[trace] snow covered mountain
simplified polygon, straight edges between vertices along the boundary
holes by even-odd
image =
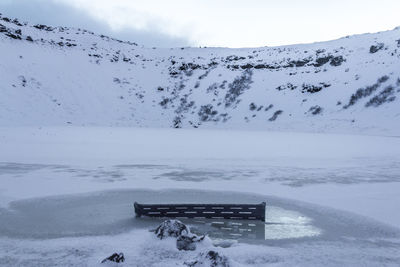
[[[47,126],[70,125],[161,127],[191,127],[284,130],[335,132],[350,132],[374,134],[400,134],[400,27],[391,31],[346,37],[333,41],[298,45],[239,49],[217,48],[146,48],[135,43],[122,41],[81,29],[30,24],[0,16],[0,126]]]

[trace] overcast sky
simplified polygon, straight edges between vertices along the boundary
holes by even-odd
[[[244,47],[269,46],[311,42],[329,40],[353,34],[388,30],[400,25],[400,0],[237,0],[77,0],[0,0],[0,11],[4,16],[17,17],[23,21],[46,24],[56,26],[71,26],[85,28],[103,34],[107,34],[117,38],[133,41],[146,46],[168,47],[177,46],[209,46]]]

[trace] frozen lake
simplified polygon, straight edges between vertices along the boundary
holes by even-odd
[[[367,263],[379,265],[380,257],[384,257],[388,264],[400,264],[398,256],[400,251],[400,229],[387,226],[378,222],[358,215],[291,200],[262,195],[227,192],[188,190],[153,190],[117,190],[24,200],[12,202],[8,208],[0,209],[0,242],[2,263],[6,266],[15,263],[27,264],[25,252],[29,250],[29,262],[35,262],[37,266],[42,266],[54,260],[54,251],[58,246],[70,248],[64,251],[57,251],[67,260],[72,263],[97,261],[88,250],[103,245],[110,248],[110,253],[117,248],[123,249],[126,255],[136,255],[127,246],[126,242],[148,243],[152,241],[157,248],[158,240],[147,231],[154,229],[163,219],[135,218],[132,203],[138,201],[145,203],[159,202],[164,203],[243,203],[252,203],[267,202],[266,224],[251,221],[251,232],[230,231],[222,229],[219,225],[210,221],[204,224],[191,220],[184,221],[198,234],[209,234],[212,241],[217,245],[223,240],[231,246],[225,249],[229,253],[240,247],[247,250],[250,246],[263,245],[269,252],[271,248],[279,248],[280,252],[271,253],[268,260],[264,259],[266,265],[272,259],[282,264],[293,263],[281,257],[294,253],[310,253],[310,247],[319,247],[323,250],[334,246],[337,251],[331,251],[323,259],[340,263],[350,263],[355,250],[359,252]],[[239,223],[249,223],[242,221],[224,221],[225,225]],[[253,254],[262,263],[264,254]],[[248,258],[237,258],[238,262],[249,260]],[[72,252],[75,250],[81,253],[79,257]],[[141,236],[137,241],[137,234]],[[3,254],[7,251],[7,257]]]
[[[79,265],[96,266],[100,260],[116,251],[123,251],[127,258],[127,266],[182,266],[184,261],[192,259],[198,252],[178,252],[171,240],[158,241],[149,230],[161,223],[158,219],[134,218],[133,201],[145,203],[254,203],[267,202],[266,224],[255,222],[250,226],[244,222],[239,226],[234,221],[214,222],[185,221],[195,233],[208,235],[221,253],[228,256],[240,266],[294,266],[324,265],[329,266],[357,265],[380,266],[398,266],[400,262],[400,218],[398,211],[400,200],[400,138],[392,137],[289,133],[245,132],[200,130],[192,131],[110,128],[2,128],[0,135],[0,265],[7,266]]]
[[[136,201],[143,203],[151,203],[155,201],[159,203],[258,203],[262,201],[268,201],[266,213],[266,223],[259,221],[206,220],[202,221],[188,219],[183,221],[191,226],[201,234],[208,234],[217,238],[227,238],[245,242],[251,241],[262,244],[268,241],[286,239],[297,239],[305,237],[317,237],[324,231],[314,224],[315,216],[321,216],[313,213],[292,201],[285,201],[267,196],[224,192],[187,190],[164,190],[160,191],[140,190],[116,190],[96,193],[33,199],[17,201],[10,203],[9,208],[0,209],[0,235],[12,238],[26,238],[43,239],[67,237],[76,237],[90,235],[111,235],[130,231],[134,229],[154,229],[165,219],[135,218],[132,204]],[[243,236],[239,231],[223,231],[228,225],[232,226],[242,224]],[[323,217],[329,217],[326,213]]]

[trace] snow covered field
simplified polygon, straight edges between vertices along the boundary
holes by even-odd
[[[222,48],[147,48],[135,43],[121,41],[82,29],[29,24],[0,15],[0,266],[95,266],[115,252],[124,252],[127,261],[120,266],[183,266],[194,259],[198,253],[212,248],[230,259],[232,266],[400,266],[400,96],[400,28],[378,33],[349,36],[334,41],[287,46],[236,49]],[[207,203],[267,203],[266,224],[256,221],[249,231],[229,232],[233,223],[210,222],[186,221],[194,233],[210,236],[194,251],[178,251],[173,239],[159,240],[151,232],[161,221],[134,217],[133,201],[148,203],[192,202]]]
[[[384,32],[351,36],[327,42],[285,46],[235,49],[223,48],[147,48],[133,43],[120,41],[81,29],[25,24],[0,16],[0,126],[86,126],[163,127],[249,130],[288,131],[392,135],[398,135],[400,128],[399,94],[400,90],[400,28]]]
[[[97,265],[104,258],[115,252],[124,251],[127,260],[123,266],[183,266],[183,262],[193,259],[199,253],[177,251],[172,240],[158,240],[147,230],[154,228],[159,222],[134,218],[133,202],[225,202],[252,203],[267,202],[267,226],[257,226],[266,238],[240,239],[227,248],[216,248],[220,252],[232,259],[234,266],[303,266],[316,265],[341,266],[345,265],[396,266],[400,265],[400,217],[398,213],[400,198],[400,138],[393,137],[252,131],[117,128],[105,127],[2,127],[0,133],[0,265],[11,266]],[[221,242],[217,235],[219,230],[211,227],[201,227],[192,222],[188,224],[209,234],[213,243]]]

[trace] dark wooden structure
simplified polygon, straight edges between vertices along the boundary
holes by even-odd
[[[206,219],[222,219],[255,220],[265,221],[265,211],[266,205],[265,201],[260,204],[140,204],[136,202],[134,204],[136,216],[162,217],[171,218],[183,218]]]

